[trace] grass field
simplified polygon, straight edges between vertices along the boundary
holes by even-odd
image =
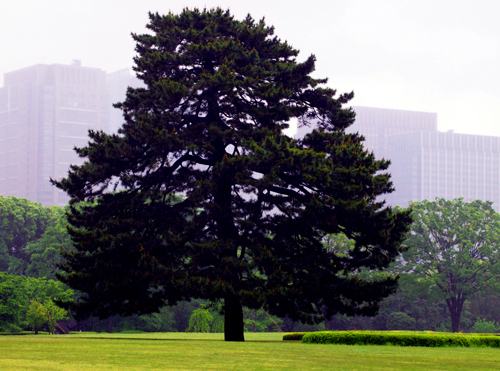
[[[247,341],[243,343],[224,343],[222,334],[161,333],[149,334],[79,334],[48,336],[50,335],[0,336],[0,370],[70,370],[271,370],[472,370],[500,370],[500,350],[489,348],[431,348],[384,346],[309,345],[298,342],[283,342],[279,333],[245,333]]]

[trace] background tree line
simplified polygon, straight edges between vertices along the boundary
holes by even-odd
[[[56,264],[61,262],[61,248],[72,249],[72,243],[66,228],[67,222],[64,209],[57,206],[45,207],[40,204],[24,199],[0,196],[0,331],[43,330],[51,330],[47,319],[47,310],[54,312],[53,300],[66,300],[72,297],[77,300],[77,296],[55,277]],[[114,316],[111,320],[92,317],[78,323],[75,328],[85,331],[106,331],[110,321],[114,331],[131,331],[135,330],[172,332],[195,331],[200,329],[190,325],[190,320],[193,314],[199,313],[208,302],[201,300],[194,300],[190,302],[182,302],[173,307],[162,307],[158,313],[139,316]],[[269,318],[261,311],[245,310],[245,319],[248,331],[278,331]],[[212,310],[207,316],[210,320],[209,331],[220,333],[222,317],[217,311]],[[67,319],[66,315],[62,315],[60,319]],[[70,313],[69,319],[74,320]],[[279,322],[280,318],[273,318]]]
[[[245,331],[279,331],[278,327],[287,332],[294,331],[364,329],[389,330],[424,330],[449,331],[453,330],[449,307],[439,285],[445,282],[450,273],[461,274],[467,281],[462,283],[455,294],[466,292],[460,319],[460,330],[467,332],[495,332],[500,330],[500,300],[498,296],[498,273],[495,266],[499,231],[499,215],[491,209],[491,204],[478,201],[470,202],[438,200],[413,204],[415,219],[412,233],[407,240],[408,249],[390,270],[400,273],[399,287],[396,293],[382,301],[378,315],[371,317],[337,315],[330,320],[316,325],[305,325],[286,318],[270,317],[262,310],[244,309]],[[47,207],[22,199],[0,196],[0,329],[5,331],[35,328],[28,322],[28,312],[45,305],[51,307],[54,300],[75,297],[73,292],[55,278],[56,263],[61,261],[60,248],[71,249],[71,240],[66,230],[66,218],[63,209],[55,206]],[[144,315],[114,316],[111,323],[114,331],[200,331],[221,332],[223,319],[219,312],[221,308],[207,307],[208,302],[203,300],[193,300],[170,307],[164,306],[158,313]],[[447,255],[425,261],[421,256],[430,248],[421,236],[433,236],[435,241],[448,244],[449,250]],[[84,330],[106,331],[109,320],[91,317],[79,323],[77,328]],[[331,249],[349,249],[352,243],[344,235],[328,236],[324,243]],[[431,271],[437,268],[439,262],[450,268],[448,275]],[[449,243],[454,239],[459,242],[460,248]],[[475,271],[477,281],[469,282]],[[50,330],[45,320],[42,329]],[[452,262],[460,262],[461,266],[454,266]]]
[[[10,332],[18,332],[32,329],[36,331],[43,328],[53,333],[56,329],[56,322],[65,319],[67,312],[55,305],[54,301],[61,300],[70,300],[73,296],[73,291],[69,289],[62,283],[51,279],[28,277],[0,272],[0,330]]]

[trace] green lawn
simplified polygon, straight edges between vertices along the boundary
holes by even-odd
[[[309,345],[298,342],[281,342],[281,334],[275,333],[254,334],[246,333],[246,343],[224,343],[222,334],[161,333],[163,334],[81,334],[48,336],[50,335],[0,336],[0,370],[142,370],[327,370],[500,370],[500,350],[491,348],[434,348],[375,346]]]

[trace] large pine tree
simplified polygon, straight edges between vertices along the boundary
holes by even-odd
[[[72,166],[67,178],[55,183],[71,196],[70,230],[76,249],[67,253],[60,277],[72,287],[82,292],[82,299],[72,307],[80,313],[102,316],[152,312],[164,305],[191,298],[201,298],[223,303],[226,341],[244,340],[242,307],[263,308],[273,314],[307,322],[319,321],[336,313],[374,314],[380,300],[395,290],[396,278],[391,276],[369,282],[356,276],[360,269],[381,269],[397,257],[409,220],[408,214],[384,206],[380,196],[393,190],[387,171],[389,161],[377,159],[361,145],[363,138],[357,134],[346,134],[345,129],[354,122],[354,111],[341,107],[352,98],[352,93],[335,97],[335,91],[325,86],[326,79],[314,79],[315,57],[311,56],[303,62],[297,62],[298,51],[273,35],[274,29],[249,17],[242,21],[235,20],[228,11],[220,10],[185,10],[179,15],[150,14],[149,34],[132,35],[137,44],[134,70],[147,87],[128,90],[125,102],[116,105],[123,110],[125,123],[116,136],[91,131],[89,145],[76,151],[87,160],[82,166]],[[324,247],[325,235],[343,233],[355,242],[355,247],[341,254]],[[293,140],[282,132],[295,117],[301,125],[314,125],[315,129],[302,140]]]

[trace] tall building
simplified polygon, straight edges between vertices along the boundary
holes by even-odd
[[[355,106],[353,108],[356,114],[356,121],[347,131],[351,133],[358,132],[362,134],[365,138],[365,147],[374,152],[377,158],[388,157],[387,151],[389,147],[387,141],[388,136],[392,135],[417,131],[437,131],[437,113],[413,111],[368,107]]]
[[[438,132],[437,127],[437,114],[433,113],[355,106],[356,122],[346,131],[361,133],[365,138],[365,147],[374,152],[376,158],[384,158],[392,160],[389,168],[396,191],[384,197],[389,205],[406,207],[412,201],[433,200],[437,197],[451,199],[462,197],[465,201],[479,199],[485,201],[493,201],[494,209],[500,212],[500,137],[459,134],[452,132]],[[312,128],[299,128],[297,138],[304,135]]]
[[[359,132],[365,137],[365,147],[374,152],[378,158],[386,157],[386,149],[387,145],[386,140],[387,136],[397,134],[422,130],[429,131],[437,131],[437,113],[413,111],[357,106],[353,106],[356,116],[355,123],[346,130],[350,133]],[[311,131],[313,127],[299,127],[297,131],[296,138],[302,138],[307,133]]]
[[[47,205],[66,205],[68,197],[49,183],[50,178],[58,179],[66,176],[70,164],[81,164],[82,160],[75,153],[72,148],[85,146],[88,141],[88,129],[109,131],[109,101],[106,85],[106,72],[96,68],[82,67],[80,61],[74,60],[71,65],[54,64],[50,65],[40,64],[4,74],[4,87],[0,89],[0,195],[24,198]]]
[[[107,76],[107,85],[109,93],[109,107],[111,108],[110,115],[110,132],[116,133],[123,123],[122,111],[118,109],[112,108],[112,104],[113,104],[125,101],[126,92],[128,87],[137,88],[146,86],[145,84],[131,73],[131,69],[125,68],[109,74]]]
[[[440,132],[419,131],[415,132],[391,135],[387,137],[388,156],[392,163],[389,168],[396,191],[386,197],[387,202],[392,205],[408,206],[409,201],[433,200],[437,197],[448,199],[463,197],[466,201],[478,199],[485,201],[493,201],[493,206],[498,212],[500,208],[500,137],[460,134],[450,132]]]

